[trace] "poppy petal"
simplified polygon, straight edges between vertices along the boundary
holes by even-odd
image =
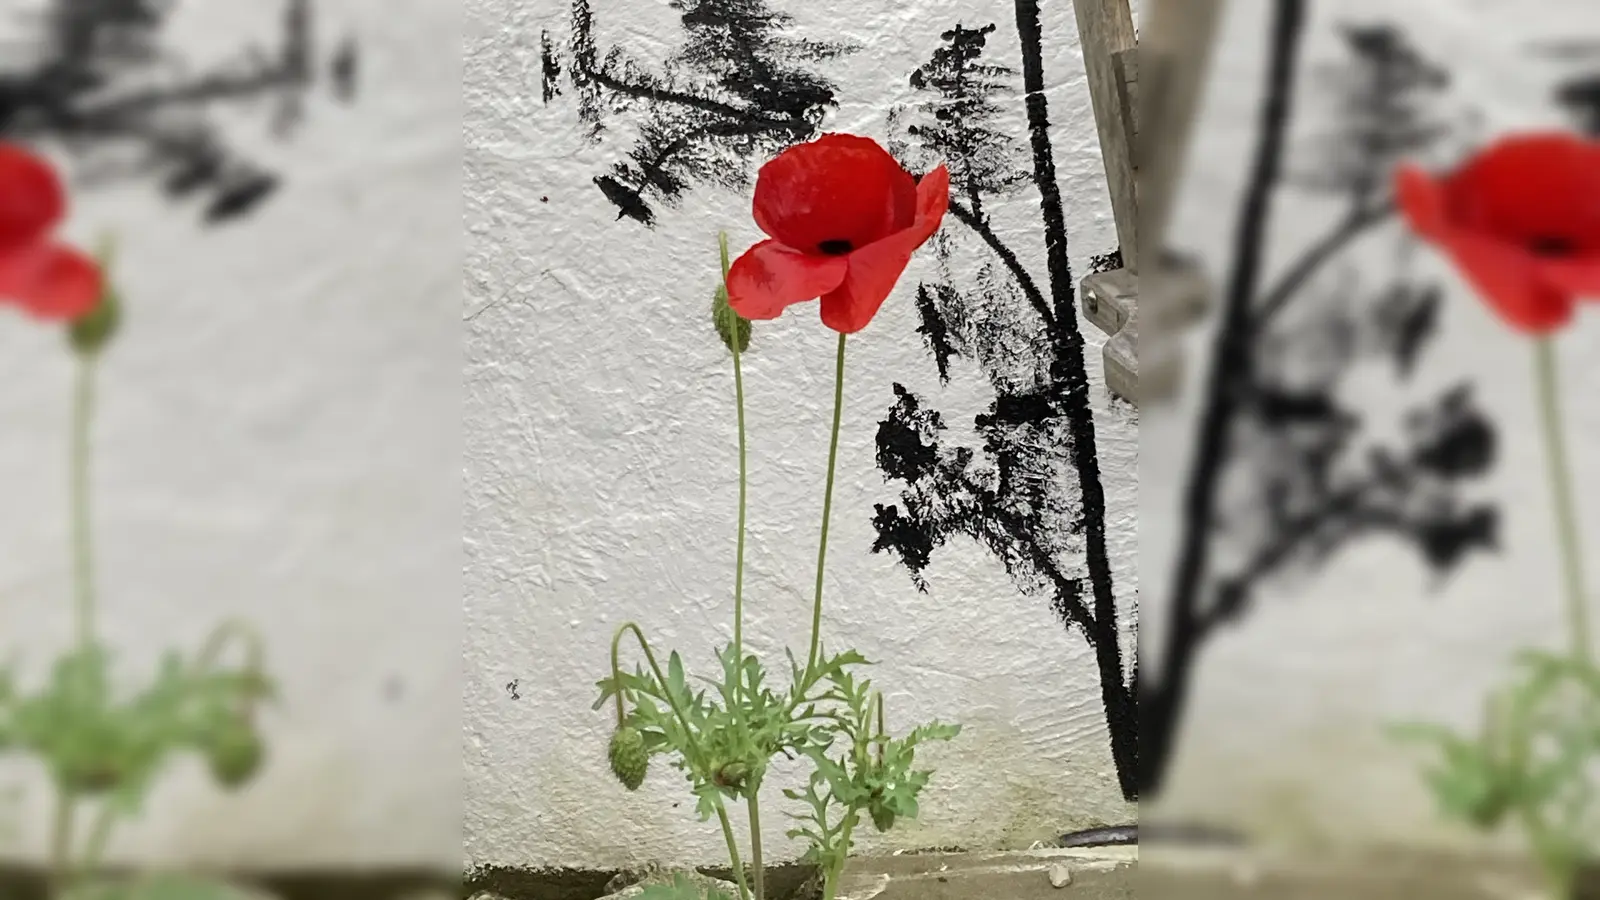
[[[1554,286],[1544,279],[1534,258],[1518,248],[1500,241],[1469,233],[1456,233],[1447,236],[1443,243],[1464,273],[1495,311],[1510,325],[1530,334],[1548,333],[1566,324],[1572,318],[1574,303],[1571,294]]]
[[[856,249],[888,235],[910,220],[907,207],[915,182],[894,157],[872,139],[846,134],[826,134],[815,140],[791,146],[760,168],[754,193],[753,212],[756,223],[769,237],[805,253],[821,253],[823,244],[844,244]]]
[[[948,208],[950,180],[948,169],[944,164],[940,164],[925,175],[917,185],[917,218],[919,226],[927,228],[924,241],[937,231]]]
[[[1540,132],[1504,137],[1476,157],[1450,178],[1447,187],[1458,224],[1523,242],[1556,238],[1590,252],[1600,251],[1600,208],[1594,201],[1600,194],[1600,144],[1569,132]]]
[[[1396,198],[1400,209],[1416,233],[1427,238],[1436,239],[1448,229],[1447,205],[1443,187],[1433,176],[1414,166],[1406,165],[1399,168],[1396,174],[1395,185]]]
[[[64,189],[53,168],[42,159],[14,144],[0,142],[0,250],[22,247],[34,243],[54,228],[64,215],[66,203]]]
[[[1600,301],[1600,256],[1585,259],[1563,260],[1541,260],[1537,266],[1543,279],[1558,290],[1568,293],[1589,301]]]
[[[93,310],[103,293],[103,279],[98,265],[88,257],[69,247],[40,242],[28,247],[0,254],[0,304],[14,303],[36,318],[54,321],[73,321]]]
[[[804,254],[772,240],[757,243],[735,260],[728,273],[727,285],[730,307],[744,319],[763,320],[776,318],[789,305],[814,299],[838,287],[845,277],[849,266],[845,256],[821,256]]]
[[[937,232],[948,206],[949,175],[946,168],[942,164],[926,175],[918,185],[918,211],[913,226],[850,254],[848,273],[839,288],[822,296],[821,315],[825,326],[842,333],[855,333],[866,327],[892,291],[908,264],[913,253]]]

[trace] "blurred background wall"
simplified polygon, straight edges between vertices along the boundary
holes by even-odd
[[[147,821],[114,837],[112,859],[266,867],[459,865],[459,353],[459,32],[454,4],[422,2],[14,2],[0,3],[0,86],[45,84],[47,73],[91,73],[106,80],[99,90],[48,103],[22,101],[0,117],[0,138],[22,142],[60,162],[74,196],[67,236],[91,249],[105,232],[118,239],[113,277],[125,303],[125,325],[101,364],[93,478],[103,637],[118,651],[119,677],[130,691],[144,685],[163,650],[194,650],[217,620],[238,615],[261,628],[282,701],[264,715],[270,759],[257,784],[239,795],[221,794],[191,759],[153,796]],[[71,360],[61,332],[5,309],[0,322],[0,641],[31,684],[71,638],[67,498]],[[41,771],[12,764],[0,780],[23,791],[6,856],[42,857],[49,801]]]
[[[1141,431],[1140,569],[1144,589],[1142,674],[1157,689],[1187,686],[1180,717],[1150,708],[1176,730],[1162,791],[1141,808],[1147,819],[1203,821],[1297,844],[1465,843],[1467,833],[1438,823],[1417,769],[1425,755],[1385,737],[1385,724],[1418,719],[1475,729],[1485,690],[1505,681],[1515,649],[1563,646],[1559,569],[1528,340],[1508,330],[1435,250],[1409,246],[1394,215],[1362,215],[1386,202],[1388,169],[1401,156],[1437,166],[1508,130],[1584,125],[1567,84],[1600,71],[1600,15],[1591,4],[1313,2],[1289,93],[1293,106],[1282,183],[1274,193],[1249,338],[1219,359],[1216,338],[1239,248],[1239,220],[1269,88],[1271,2],[1229,3],[1170,241],[1208,273],[1215,290],[1214,315],[1191,335],[1189,374],[1175,405],[1145,410]],[[1592,517],[1600,498],[1600,414],[1592,400],[1600,380],[1600,317],[1591,305],[1559,341],[1578,508]],[[1198,446],[1199,422],[1219,403],[1209,372],[1247,358],[1254,370],[1236,405],[1221,404],[1231,424],[1229,451],[1208,466]],[[1177,576],[1179,557],[1192,545],[1206,547],[1207,572],[1187,593]],[[1219,486],[1209,517],[1185,513],[1185,492],[1198,477]],[[1205,624],[1173,638],[1184,602]]]

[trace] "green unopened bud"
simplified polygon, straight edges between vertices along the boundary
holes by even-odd
[[[240,787],[251,779],[259,769],[264,757],[264,744],[254,730],[247,722],[241,720],[219,730],[205,750],[212,775],[223,787],[230,789]]]
[[[736,790],[743,787],[749,772],[749,767],[744,763],[735,761],[723,765],[716,769],[713,776],[714,782],[720,786]]]
[[[630,727],[624,726],[617,729],[611,738],[608,753],[611,770],[620,782],[630,791],[635,791],[642,785],[648,768],[648,755],[643,738],[639,731]]]
[[[98,353],[115,335],[121,323],[121,299],[111,281],[112,245],[108,240],[102,249],[98,262],[104,279],[101,296],[94,307],[88,312],[70,323],[68,330],[68,340],[75,352],[87,356]]]
[[[870,815],[876,829],[880,832],[887,832],[892,828],[896,817],[895,813],[880,803],[872,803],[869,808]]]
[[[712,305],[712,318],[714,326],[723,343],[730,351],[742,354],[748,350],[752,332],[751,322],[732,310],[726,285],[730,266],[730,256],[726,232],[719,236],[721,266],[721,278],[714,293]]]
[[[88,313],[70,323],[68,330],[69,342],[75,351],[83,355],[91,355],[100,351],[115,336],[121,321],[120,303],[114,290],[108,285],[99,303]]]
[[[730,306],[725,285],[718,285],[713,300],[712,315],[713,323],[718,334],[725,346],[731,351],[735,351],[735,343],[737,340],[737,352],[742,354],[748,350],[752,333],[752,322],[738,315]]]

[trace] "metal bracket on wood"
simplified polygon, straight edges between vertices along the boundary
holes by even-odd
[[[1080,288],[1080,301],[1085,317],[1110,336],[1102,349],[1105,380],[1108,390],[1138,406],[1141,386],[1138,351],[1138,305],[1139,279],[1137,273],[1125,268],[1091,275],[1083,279]]]

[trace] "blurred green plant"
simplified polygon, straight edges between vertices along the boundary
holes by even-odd
[[[1423,772],[1443,816],[1488,833],[1512,823],[1520,829],[1545,877],[1552,900],[1573,900],[1576,881],[1584,865],[1600,864],[1600,803],[1596,802],[1595,780],[1600,761],[1600,671],[1594,664],[1576,514],[1561,422],[1554,338],[1546,335],[1535,341],[1536,382],[1545,438],[1565,589],[1569,648],[1563,653],[1525,649],[1515,657],[1514,679],[1487,700],[1479,733],[1466,735],[1436,724],[1402,724],[1391,729],[1396,739],[1432,746],[1437,758]]]
[[[193,656],[169,650],[146,686],[128,690],[114,672],[111,650],[97,638],[95,586],[90,514],[91,427],[95,408],[95,374],[100,357],[117,333],[122,316],[122,300],[111,285],[112,250],[108,242],[99,258],[106,285],[94,310],[66,324],[67,341],[77,362],[70,445],[71,558],[73,563],[75,644],[56,659],[42,685],[24,690],[12,666],[0,667],[0,754],[29,756],[44,765],[56,796],[51,836],[51,890],[54,897],[76,900],[193,900],[240,896],[222,883],[170,877],[109,882],[101,876],[104,853],[116,825],[139,816],[160,774],[180,752],[199,753],[219,786],[235,790],[249,783],[263,765],[264,745],[255,723],[256,710],[273,696],[273,685],[264,673],[261,640],[249,626],[237,621],[222,622]],[[225,651],[239,646],[242,659],[228,667],[221,663]],[[78,827],[85,813],[93,814],[87,828]]]

